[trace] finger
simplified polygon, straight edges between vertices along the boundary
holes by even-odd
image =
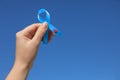
[[[32,40],[33,36],[35,35],[36,31],[41,24],[40,23],[37,23],[33,24],[29,26],[22,30],[22,33],[23,37],[26,37],[26,39]]]
[[[29,32],[32,30],[32,31],[36,29],[43,24],[38,23],[35,23],[31,25],[30,25],[23,30],[24,33]]]
[[[44,23],[40,26],[39,27],[36,32],[34,36],[32,41],[35,42],[40,43],[48,27],[47,23],[46,22]]]

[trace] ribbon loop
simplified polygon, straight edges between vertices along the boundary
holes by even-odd
[[[50,15],[47,10],[43,9],[42,9],[38,11],[38,19],[41,23],[46,22],[50,23]],[[44,17],[41,15],[44,14]]]

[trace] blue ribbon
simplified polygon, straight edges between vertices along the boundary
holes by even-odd
[[[56,35],[61,36],[61,32],[50,23],[50,15],[48,11],[44,9],[40,9],[38,12],[38,18],[39,22],[44,23],[42,22],[47,22],[48,24],[48,29],[45,34],[43,38],[43,43],[46,44],[48,43],[48,39],[49,29],[51,31]],[[44,14],[44,17],[41,15]]]

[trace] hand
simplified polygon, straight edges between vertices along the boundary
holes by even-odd
[[[39,44],[40,44],[45,33],[48,27],[46,22],[42,24],[39,23],[33,24],[29,26],[23,30],[20,31],[16,33],[16,51],[15,62],[13,67],[11,71],[6,79],[7,80],[25,80],[30,69],[36,56],[39,46]],[[53,36],[52,32],[50,32],[49,37],[49,42],[52,36]]]
[[[45,23],[43,24],[33,24],[29,26],[23,30],[17,33],[16,34],[16,59],[15,61],[20,63],[23,64],[31,65],[33,63],[33,59],[34,60],[37,53],[37,52],[39,45],[40,44],[43,37],[47,29],[47,24]]]

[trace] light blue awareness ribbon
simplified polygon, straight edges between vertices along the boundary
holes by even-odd
[[[46,44],[48,43],[48,38],[49,30],[53,32],[53,34],[60,36],[62,35],[62,33],[50,23],[50,15],[48,11],[44,9],[40,9],[38,12],[38,19],[40,23],[47,22],[48,24],[48,28],[43,38],[43,43]],[[46,14],[45,15],[43,18],[42,14]]]

